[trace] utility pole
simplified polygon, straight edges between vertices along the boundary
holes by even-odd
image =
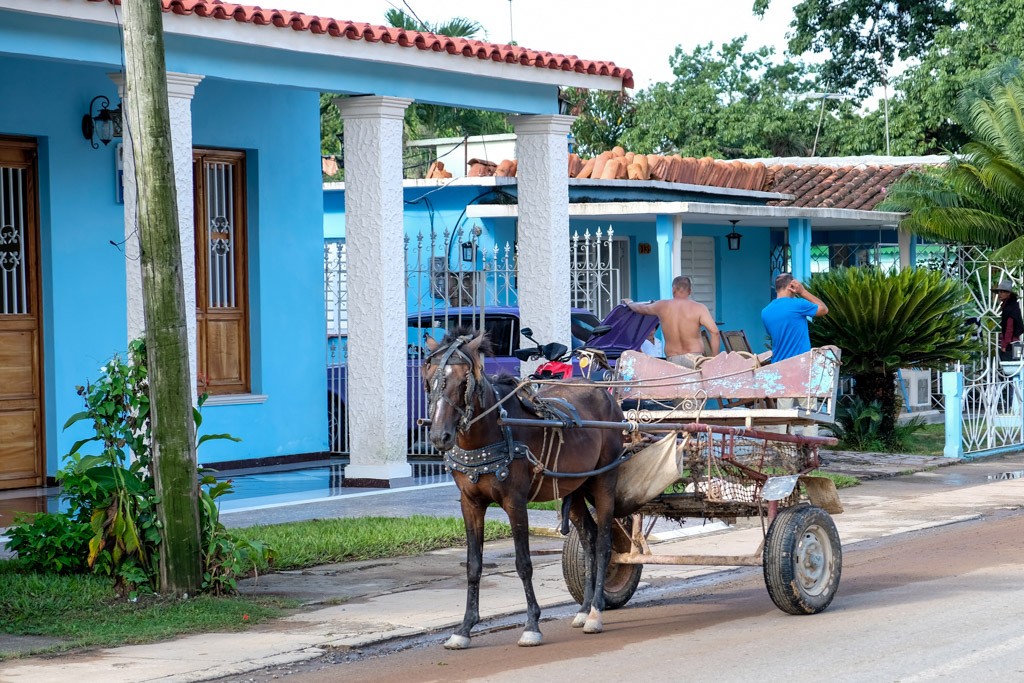
[[[162,25],[162,0],[123,0],[127,111],[135,163],[138,198],[138,228],[141,251],[152,435],[152,463],[161,535],[159,579],[161,592],[192,596],[200,586],[201,574],[196,455],[184,292]]]

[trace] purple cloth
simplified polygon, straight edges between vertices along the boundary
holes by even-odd
[[[658,325],[658,316],[645,315],[634,312],[624,305],[620,304],[614,308],[601,323],[613,328],[605,334],[591,338],[587,343],[586,347],[602,350],[611,358],[617,358],[624,350],[639,350],[641,346],[648,336]]]

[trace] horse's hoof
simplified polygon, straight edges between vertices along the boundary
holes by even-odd
[[[571,626],[574,628],[581,628],[585,625],[588,616],[588,612],[578,612],[573,618]]]
[[[444,649],[455,650],[460,650],[467,649],[470,644],[470,638],[462,635],[454,634],[444,643]]]
[[[542,644],[542,634],[538,631],[524,631],[521,636],[518,642],[518,646],[523,647],[534,647]]]
[[[602,612],[592,609],[586,620],[582,631],[586,634],[592,634],[601,633],[603,630],[603,621]]]

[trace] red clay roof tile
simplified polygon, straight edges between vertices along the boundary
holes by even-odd
[[[886,197],[887,188],[917,165],[891,165],[877,166],[867,165],[834,167],[810,165],[806,166],[778,165],[770,168],[769,173],[773,180],[770,191],[794,195],[794,199],[770,201],[768,205],[819,208],[836,208],[860,210],[871,210]]]
[[[517,46],[498,44],[357,22],[339,20],[286,10],[263,9],[259,7],[216,0],[162,0],[164,12],[182,15],[191,15],[282,28],[369,42],[380,42],[427,51],[440,52],[486,60],[592,75],[606,76],[621,79],[623,88],[634,88],[632,71],[617,66],[613,62],[585,60],[572,56],[537,51]],[[121,0],[86,0],[90,2],[106,2],[119,5]]]

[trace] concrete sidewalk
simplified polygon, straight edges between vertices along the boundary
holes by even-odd
[[[16,660],[0,665],[0,681],[42,683],[72,680],[80,682],[202,681],[315,658],[330,648],[358,648],[396,638],[448,631],[461,622],[465,601],[464,549],[456,548],[413,557],[330,565],[303,571],[272,574],[246,584],[245,591],[289,595],[325,605],[239,633],[202,634],[149,645],[122,647],[57,657]],[[973,519],[1000,509],[1020,507],[1024,501],[1024,479],[988,479],[1024,470],[1024,455],[936,469],[943,459],[887,463],[904,470],[914,462],[917,475],[879,480],[840,492],[846,511],[835,518],[844,547],[865,540]],[[485,620],[512,614],[517,620],[525,610],[521,582],[516,574],[511,540],[488,544],[485,550],[485,574],[481,596],[481,617]],[[762,534],[759,525],[744,525],[664,542],[657,545],[657,553],[747,554],[755,550]],[[560,539],[539,535],[530,539],[534,556],[534,582],[539,602],[546,609],[571,603],[560,572]],[[394,510],[434,507],[439,499],[454,514],[457,491],[449,485],[422,491],[400,491],[335,501],[347,508],[388,507]],[[712,567],[646,566],[635,601],[671,583],[729,569]],[[530,520],[541,526],[550,525],[550,515]],[[688,521],[684,528],[700,528],[700,521]],[[616,612],[608,612],[605,621],[614,621]]]

